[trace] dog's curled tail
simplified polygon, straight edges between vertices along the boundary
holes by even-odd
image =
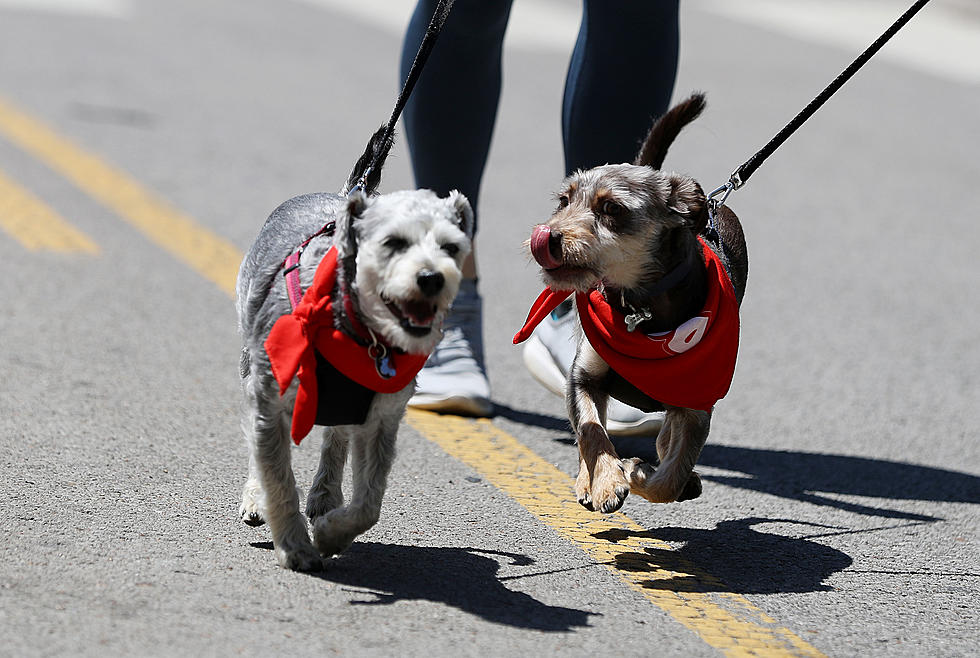
[[[389,129],[388,124],[383,124],[371,137],[364,152],[359,158],[351,171],[347,180],[340,194],[346,196],[359,185],[365,195],[372,196],[380,185],[382,168],[394,142],[394,131]]]
[[[683,128],[699,116],[706,106],[705,95],[700,92],[695,92],[685,100],[676,105],[658,119],[649,131],[633,164],[641,166],[649,166],[655,169],[660,169],[670,146]]]

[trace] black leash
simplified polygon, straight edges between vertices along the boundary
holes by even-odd
[[[396,124],[422,72],[423,68],[448,17],[455,0],[440,0],[436,7],[402,89],[389,119],[372,137],[367,149],[355,166],[343,191],[344,196],[356,191],[373,191],[380,180],[380,169],[393,143]],[[373,186],[368,178],[374,175]]]
[[[708,197],[710,208],[714,210],[723,205],[731,192],[742,187],[765,160],[776,150],[866,63],[903,27],[908,23],[915,14],[927,4],[930,0],[918,0],[914,4],[815,98],[766,145],[732,173],[728,183],[714,190]],[[720,200],[715,199],[720,195]]]

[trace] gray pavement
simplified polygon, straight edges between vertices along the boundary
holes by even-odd
[[[235,518],[246,456],[238,428],[237,335],[230,297],[0,132],[0,170],[99,244],[96,255],[31,251],[0,227],[0,478],[4,493],[0,571],[0,655],[626,655],[709,656],[719,652],[419,432],[404,426],[381,523],[319,577],[287,572],[276,567],[267,530],[245,527]],[[952,44],[980,33],[980,18],[969,3],[935,1],[908,31],[941,66],[909,64],[910,54],[873,60],[730,199],[745,224],[751,258],[739,363],[731,394],[719,405],[701,461],[706,493],[696,501],[662,507],[629,498],[623,512],[681,556],[721,580],[715,594],[735,593],[827,656],[976,656],[980,578],[980,392],[979,125],[980,79],[942,74],[943,26]],[[0,1],[0,97],[120,170],[244,252],[271,208],[296,193],[337,189],[371,131],[387,117],[397,88],[398,22],[411,3],[390,3],[391,15],[352,10],[338,1]],[[522,12],[507,45],[504,96],[482,196],[481,284],[486,300],[489,371],[499,414],[492,422],[570,475],[576,459],[560,401],[531,380],[510,340],[540,288],[535,269],[520,250],[530,228],[550,212],[561,169],[558,111],[576,2],[516,0]],[[763,144],[853,58],[860,47],[801,30],[793,17],[762,21],[755,0],[737,17],[711,3],[684,3],[678,97],[695,88],[708,92],[709,111],[678,140],[666,163],[714,187]],[[385,189],[412,186],[406,148],[400,141],[385,173]],[[312,437],[294,452],[299,483],[309,483],[318,450]],[[903,2],[849,3],[873,15],[897,16]],[[623,452],[645,454],[651,439],[620,441]]]

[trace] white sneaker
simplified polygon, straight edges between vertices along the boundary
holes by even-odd
[[[575,355],[576,347],[575,327],[577,322],[573,301],[569,299],[565,301],[540,323],[526,343],[522,353],[524,363],[534,378],[546,388],[560,397],[565,397],[566,378]],[[610,397],[607,409],[607,431],[612,435],[656,435],[663,424],[663,412],[646,413]]]
[[[437,346],[418,375],[416,392],[407,405],[416,408],[441,412],[483,417],[492,416],[493,406],[490,400],[490,387],[485,372],[482,333],[482,299],[477,291],[475,281],[464,280],[445,324],[443,338]]]

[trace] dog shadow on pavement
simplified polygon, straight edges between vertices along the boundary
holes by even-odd
[[[966,473],[919,465],[855,456],[772,450],[708,444],[702,454],[699,464],[735,472],[731,474],[703,474],[703,479],[863,515],[912,521],[934,522],[943,520],[936,516],[900,510],[866,501],[857,502],[838,499],[833,495],[854,496],[891,501],[924,501],[980,504],[980,478]]]
[[[498,575],[501,557],[512,565],[528,566],[534,563],[533,558],[520,554],[473,548],[411,546],[357,541],[337,558],[328,561],[325,571],[309,575],[353,589],[354,594],[363,594],[363,598],[352,600],[352,605],[389,605],[405,600],[425,600],[450,606],[497,624],[549,632],[566,632],[589,625],[589,618],[597,613],[542,603],[529,594],[508,589]]]
[[[703,480],[864,515],[913,521],[933,522],[943,520],[938,517],[860,502],[840,500],[833,495],[854,496],[900,501],[924,501],[980,504],[980,477],[950,470],[892,461],[853,456],[764,449],[714,444],[709,440],[698,461],[699,466],[721,469],[732,473],[721,474],[699,471]],[[567,419],[496,405],[497,415],[511,421],[557,432],[555,442],[575,445]],[[612,439],[620,457],[637,457],[656,464],[655,437],[614,437]]]
[[[899,501],[924,501],[980,504],[980,478],[969,474],[926,466],[854,456],[763,449],[713,444],[709,441],[698,460],[698,466],[715,468],[731,472],[722,474],[698,470],[703,480],[863,515],[922,522],[942,521],[939,517],[896,509],[887,506],[837,499],[835,495],[850,496]],[[639,457],[648,461],[657,459],[653,437],[612,437],[621,457]]]
[[[845,553],[805,538],[794,538],[754,530],[754,526],[766,523],[786,523],[823,528],[827,526],[783,519],[770,519],[754,517],[720,522],[714,529],[667,527],[641,531],[613,530],[597,533],[595,537],[616,543],[631,537],[642,537],[672,543],[684,543],[680,548],[645,547],[642,553],[635,551],[621,553],[614,558],[619,569],[635,572],[666,570],[670,576],[652,578],[641,583],[645,588],[681,592],[729,592],[743,594],[805,593],[832,590],[823,580],[853,564],[852,559]]]

